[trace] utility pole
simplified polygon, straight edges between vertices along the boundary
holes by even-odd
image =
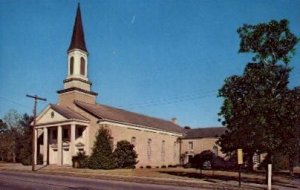
[[[32,129],[32,171],[35,171],[35,144],[36,144],[35,139],[35,133],[36,117],[37,101],[39,100],[44,101],[48,101],[44,98],[38,97],[37,95],[31,96],[33,95],[26,95],[26,97],[31,98],[35,99],[34,100],[33,117],[34,117]]]

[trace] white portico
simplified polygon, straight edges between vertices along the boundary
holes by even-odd
[[[89,121],[85,118],[79,114],[66,107],[55,105],[50,105],[38,116],[35,132],[36,130],[36,144],[35,163],[37,163],[37,156],[40,152],[43,156],[43,164],[72,165],[72,156],[74,156],[80,151],[84,151],[89,154],[89,143],[88,139]],[[40,141],[37,140],[41,137]]]

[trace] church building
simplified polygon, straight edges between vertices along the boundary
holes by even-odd
[[[80,8],[78,5],[71,41],[67,53],[67,69],[66,78],[63,82],[63,89],[57,91],[58,95],[58,102],[55,104],[50,104],[40,113],[36,119],[35,133],[36,138],[35,151],[35,162],[36,164],[38,154],[42,154],[44,165],[52,164],[61,165],[72,165],[72,156],[76,156],[78,152],[83,151],[88,155],[91,154],[97,132],[99,128],[104,127],[110,131],[114,148],[119,140],[126,140],[135,145],[135,149],[138,155],[138,163],[136,167],[146,166],[157,167],[179,164],[180,158],[180,143],[179,139],[183,136],[183,129],[174,122],[147,116],[140,114],[96,103],[97,93],[91,90],[92,83],[88,77],[88,65],[94,63],[89,63],[87,46],[86,46]]]

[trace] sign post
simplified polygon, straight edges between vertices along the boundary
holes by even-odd
[[[239,170],[239,187],[241,187],[241,166],[243,163],[243,153],[242,149],[237,149],[237,155]]]
[[[266,189],[271,190],[272,188],[272,164],[268,164],[268,188]]]

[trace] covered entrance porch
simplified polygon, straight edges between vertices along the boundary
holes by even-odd
[[[84,152],[89,155],[89,143],[88,138],[89,130],[89,126],[87,121],[73,121],[67,120],[57,123],[37,125],[35,129],[35,147],[35,152],[34,163],[37,164],[37,158],[39,154],[43,155],[43,165],[55,164],[58,165],[72,165],[72,157],[77,155],[78,152]]]

